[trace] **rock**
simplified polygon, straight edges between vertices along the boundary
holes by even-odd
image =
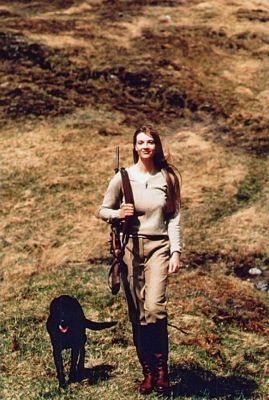
[[[160,16],[158,20],[159,20],[160,23],[167,23],[171,22],[172,19],[170,15],[163,15],[161,16]]]
[[[252,275],[261,275],[262,273],[262,272],[259,268],[253,267],[254,268],[250,268],[248,271],[249,274]]]
[[[269,283],[265,281],[260,281],[256,283],[255,286],[258,290],[263,291],[268,291],[269,289]]]

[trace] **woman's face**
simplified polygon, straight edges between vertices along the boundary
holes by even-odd
[[[154,156],[156,152],[156,145],[154,140],[151,136],[142,132],[137,135],[136,140],[135,150],[137,151],[138,155],[138,156],[141,160],[145,160],[152,159]]]

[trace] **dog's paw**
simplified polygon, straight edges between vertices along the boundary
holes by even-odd
[[[59,381],[59,389],[65,389],[67,387],[67,383],[64,379],[63,381]]]
[[[68,384],[74,383],[78,382],[78,378],[77,374],[71,374],[73,375],[69,375]]]

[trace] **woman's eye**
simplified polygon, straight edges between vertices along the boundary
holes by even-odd
[[[147,141],[149,142],[145,142],[146,143],[144,144],[153,145],[156,143],[153,141]],[[144,143],[144,142],[143,141],[138,141],[137,144],[139,145],[143,145]]]

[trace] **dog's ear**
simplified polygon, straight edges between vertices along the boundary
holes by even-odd
[[[53,299],[50,304],[50,313],[52,313],[55,308],[55,303],[56,299]]]
[[[52,315],[60,312],[61,306],[61,302],[59,297],[55,298],[54,298],[50,304],[50,314]]]

